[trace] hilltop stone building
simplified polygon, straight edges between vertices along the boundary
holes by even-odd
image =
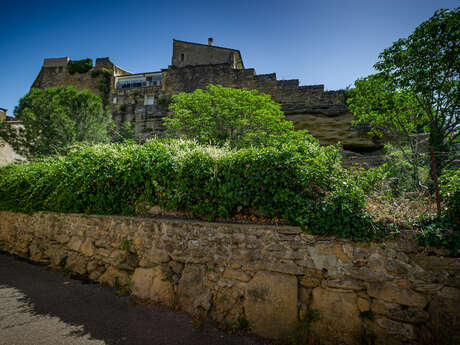
[[[275,73],[257,75],[254,68],[245,68],[240,50],[214,46],[211,37],[207,44],[203,44],[174,40],[171,65],[164,69],[158,71],[131,73],[117,66],[107,58],[97,58],[95,65],[85,73],[69,73],[69,65],[73,62],[68,58],[46,58],[32,88],[45,88],[63,85],[67,86],[71,85],[80,90],[89,89],[103,97],[105,103],[110,106],[113,118],[118,127],[127,120],[134,124],[138,139],[143,140],[163,133],[162,118],[168,114],[168,104],[172,95],[182,92],[190,92],[199,88],[204,88],[209,84],[219,84],[226,87],[254,89],[271,95],[274,100],[280,103],[287,119],[292,121],[297,129],[307,129],[324,144],[334,144],[340,141],[345,149],[360,152],[376,150],[380,144],[367,135],[366,128],[352,127],[353,115],[348,111],[343,90],[333,91],[324,91],[324,85],[313,85],[299,86],[299,80],[278,80]]]

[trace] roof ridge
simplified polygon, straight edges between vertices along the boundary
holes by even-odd
[[[224,47],[212,45],[199,43],[186,41],[181,40],[173,39],[173,41],[190,44],[196,45],[209,47],[214,48],[229,50],[237,52],[239,52],[239,50],[231,48]]]

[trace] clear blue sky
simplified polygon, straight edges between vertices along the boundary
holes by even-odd
[[[0,0],[1,15],[0,26],[0,106],[8,109],[11,116],[20,98],[27,93],[41,67],[44,58],[68,56],[72,59],[108,57],[119,66],[133,72],[151,71],[166,68],[170,64],[173,38],[207,44],[207,37],[214,37],[214,44],[240,50],[246,67],[254,67],[259,74],[276,72],[279,79],[299,78],[302,85],[323,84],[329,90],[344,88],[358,78],[372,73],[379,52],[401,37],[407,37],[415,27],[428,18],[439,8],[453,8],[459,5],[459,0],[279,0],[189,1],[173,0],[151,1],[122,0],[101,1],[57,0]]]

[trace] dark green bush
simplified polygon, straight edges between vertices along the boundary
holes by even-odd
[[[445,203],[446,211],[448,218],[452,221],[460,225],[460,168],[455,170],[445,170],[443,174],[439,180],[441,197],[442,197]]]
[[[416,236],[422,245],[445,249],[451,256],[460,256],[460,224],[454,223],[445,216],[446,215],[439,217],[435,215],[428,214],[423,216],[413,224],[422,231]]]
[[[159,206],[171,210],[183,210],[192,215],[212,220],[216,218],[230,218],[238,214],[262,214],[268,217],[277,217],[307,229],[311,234],[334,235],[360,240],[369,240],[376,237],[377,231],[373,229],[370,219],[364,212],[364,192],[340,165],[340,156],[336,147],[320,147],[314,140],[294,143],[280,143],[271,148],[233,150],[200,145],[190,141],[174,140],[165,141],[153,140],[143,145],[131,143],[74,147],[66,157],[48,158],[30,165],[8,166],[0,169],[0,209],[21,212],[30,212],[42,210],[61,212],[82,212],[98,214],[134,214],[140,202]]]
[[[88,58],[80,60],[70,61],[67,67],[70,74],[79,73],[86,73],[90,70],[91,70],[93,66],[93,60],[89,58]]]

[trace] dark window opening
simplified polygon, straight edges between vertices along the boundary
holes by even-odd
[[[183,62],[185,60],[185,56],[184,53],[181,53],[180,57],[180,61]]]

